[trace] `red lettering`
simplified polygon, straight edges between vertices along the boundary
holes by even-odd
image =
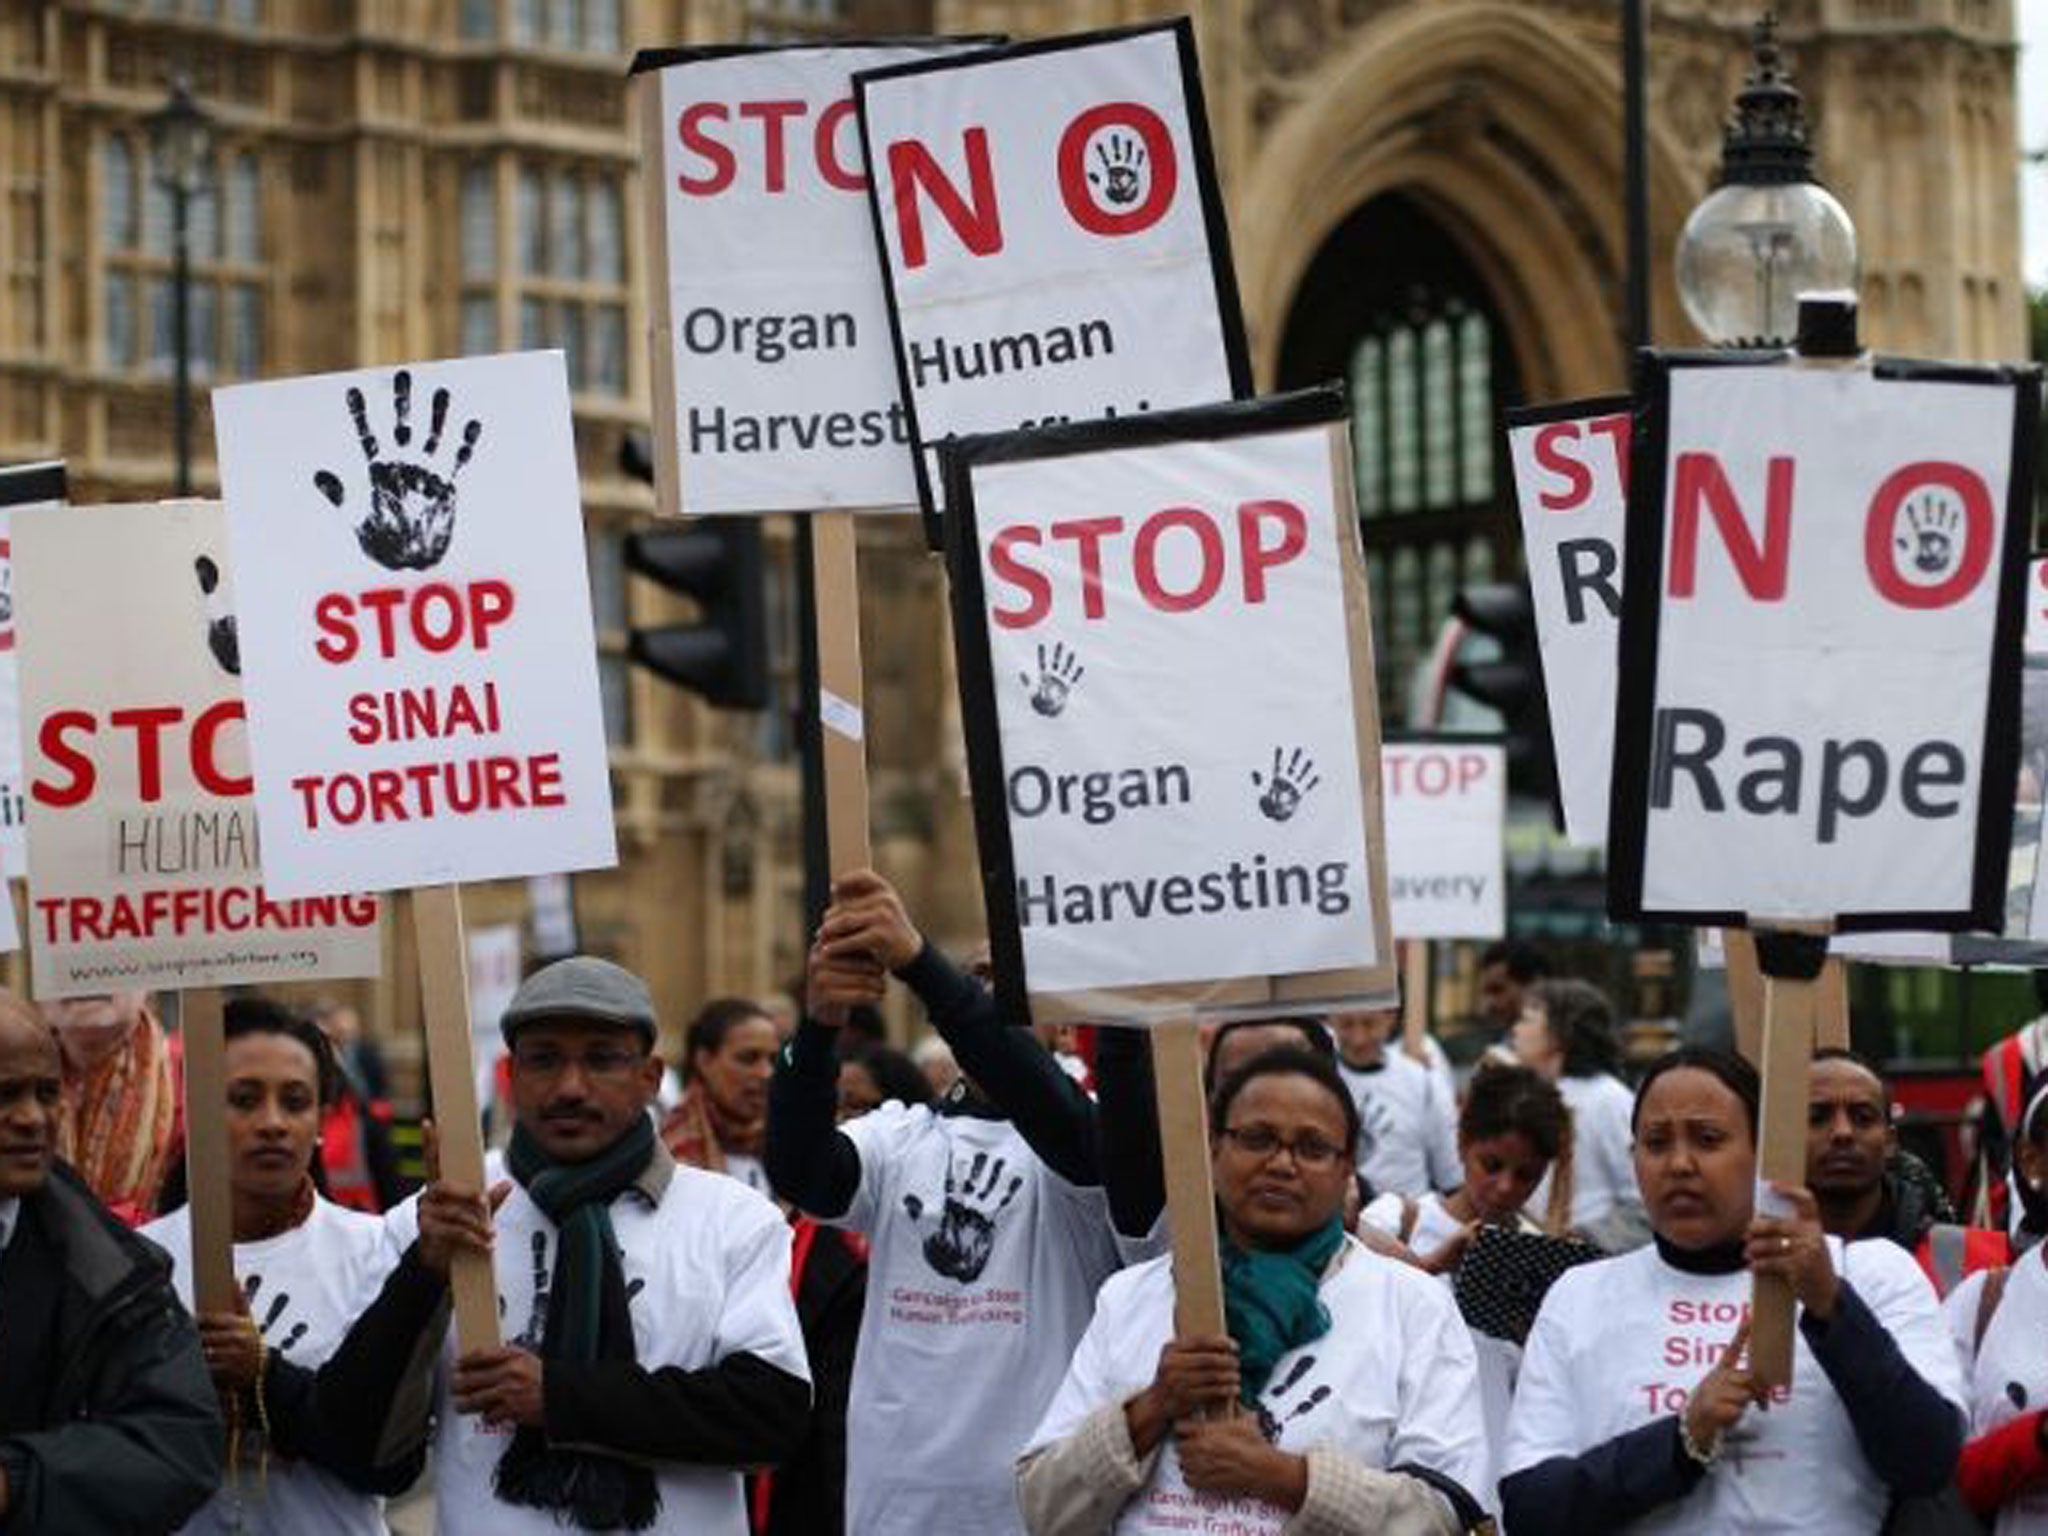
[[[1471,788],[1485,778],[1487,773],[1487,760],[1478,753],[1464,753],[1458,758],[1459,778],[1459,790],[1461,794],[1469,792]]]
[[[316,625],[322,633],[314,647],[316,654],[330,663],[340,665],[354,658],[358,648],[357,636],[352,623],[354,604],[345,594],[330,593],[321,597],[315,604],[314,615]]]
[[[1099,619],[1105,615],[1105,601],[1103,591],[1101,541],[1107,535],[1120,532],[1124,525],[1120,517],[1077,520],[1053,524],[1050,531],[1055,539],[1070,539],[1079,545],[1079,558],[1082,581],[1083,614],[1087,619]]]
[[[1012,629],[1029,627],[1044,618],[1051,608],[1052,592],[1050,581],[1043,573],[1021,563],[1013,552],[1014,546],[1026,544],[1037,546],[1043,541],[1040,529],[1022,524],[1002,529],[991,542],[989,560],[992,573],[1024,592],[1026,600],[1022,608],[991,607],[991,615],[999,626]]]
[[[721,103],[699,102],[686,107],[678,117],[678,136],[685,149],[702,157],[711,167],[710,173],[695,177],[686,172],[678,175],[678,185],[685,194],[701,196],[721,193],[733,183],[737,168],[736,158],[728,146],[706,134],[701,125],[708,121],[729,121],[728,109]]]
[[[191,766],[197,782],[208,793],[225,797],[245,797],[253,792],[253,778],[246,776],[233,776],[220,769],[216,740],[220,731],[230,723],[245,720],[245,707],[240,699],[230,699],[217,702],[199,715],[193,726],[191,744]]]
[[[1057,173],[1062,199],[1071,218],[1083,229],[1100,236],[1115,237],[1138,233],[1157,223],[1171,207],[1177,187],[1177,159],[1172,138],[1164,121],[1148,107],[1129,101],[1102,104],[1082,112],[1064,130],[1057,151]],[[1099,131],[1117,126],[1128,130],[1141,140],[1149,182],[1144,198],[1129,208],[1103,207],[1090,192],[1090,181],[1107,188],[1117,170],[1102,154],[1094,172],[1086,166],[1086,148]]]
[[[764,174],[765,190],[770,193],[782,193],[786,188],[786,150],[784,126],[786,118],[804,115],[807,108],[802,100],[776,100],[744,103],[739,108],[739,115],[745,119],[758,119],[763,125]]]
[[[566,791],[562,783],[559,753],[547,753],[534,756],[529,761],[529,784],[531,804],[535,808],[558,808],[568,804]]]
[[[380,656],[388,660],[396,655],[396,628],[395,611],[406,599],[405,589],[393,587],[366,591],[359,599],[361,606],[376,616]]]
[[[1306,518],[1299,507],[1285,501],[1266,500],[1244,503],[1238,510],[1240,551],[1244,570],[1244,590],[1246,603],[1260,603],[1266,600],[1266,570],[1297,558],[1306,548]],[[1280,526],[1279,542],[1269,546],[1261,541],[1259,531],[1262,522],[1270,517],[1278,519]]]
[[[1703,502],[1718,529],[1742,586],[1755,601],[1773,603],[1784,600],[1787,585],[1795,462],[1789,457],[1775,456],[1769,460],[1766,496],[1765,535],[1759,548],[1719,461],[1708,453],[1679,454],[1674,472],[1668,593],[1675,598],[1692,598],[1696,588],[1700,511]]]
[[[67,808],[81,804],[92,795],[96,781],[96,770],[92,758],[66,741],[67,734],[82,732],[88,739],[96,734],[96,722],[89,712],[74,710],[55,711],[43,718],[38,731],[38,749],[53,767],[67,774],[68,779],[54,783],[39,777],[32,781],[29,792],[37,802],[57,808]]]
[[[1875,494],[1866,517],[1864,553],[1867,569],[1876,592],[1894,605],[1911,610],[1923,611],[1952,606],[1966,597],[1979,585],[1991,565],[1996,519],[1989,489],[1980,477],[1963,465],[1939,461],[1923,461],[1905,465],[1888,476]],[[1953,571],[1941,581],[1923,585],[1909,583],[1899,575],[1898,560],[1902,547],[1910,551],[1916,541],[1897,532],[1898,515],[1910,497],[1936,487],[1946,490],[1962,503],[1963,520],[1959,529],[1952,526],[1952,517],[1937,531],[1927,524],[1915,527],[1916,538],[1925,539],[1931,531],[1951,547],[1947,553],[1955,562]],[[1961,550],[1951,548],[1959,536]]]
[[[1562,512],[1576,510],[1590,499],[1595,484],[1591,472],[1581,461],[1565,452],[1565,445],[1579,442],[1580,423],[1567,421],[1548,424],[1538,430],[1534,439],[1533,452],[1538,468],[1564,480],[1563,491],[1539,490],[1538,503],[1545,511]]]
[[[848,169],[837,155],[837,136],[841,125],[854,119],[856,102],[850,97],[832,103],[821,112],[814,128],[814,154],[820,175],[827,184],[841,191],[860,192],[867,188],[864,161],[857,160],[854,168]]]
[[[1190,611],[1204,606],[1215,594],[1221,585],[1224,557],[1222,539],[1211,519],[1194,508],[1178,507],[1162,510],[1146,520],[1139,529],[1134,556],[1134,575],[1140,591],[1155,609],[1169,613]],[[1195,534],[1202,562],[1195,584],[1182,593],[1169,592],[1158,577],[1157,542],[1166,530],[1183,526]]]
[[[491,630],[509,619],[514,610],[515,602],[512,586],[500,579],[487,579],[470,584],[469,589],[469,617],[477,650],[489,649]]]
[[[1632,435],[1632,418],[1626,413],[1592,419],[1586,424],[1593,434],[1608,436],[1615,455],[1618,484],[1625,495],[1628,484]]]
[[[969,252],[980,257],[993,254],[1002,249],[1003,242],[986,130],[977,126],[963,132],[972,203],[965,202],[925,145],[910,139],[888,146],[894,208],[904,263],[913,270],[928,261],[923,224],[919,215],[918,195],[920,187]]]
[[[134,731],[139,796],[144,803],[153,803],[163,796],[162,757],[162,730],[183,720],[182,708],[175,706],[157,706],[111,711],[108,716],[109,727]]]

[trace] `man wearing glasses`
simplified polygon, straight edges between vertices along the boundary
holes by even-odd
[[[790,1237],[778,1210],[740,1182],[676,1164],[657,1138],[649,1111],[661,1076],[653,1004],[641,979],[602,959],[576,957],[550,965],[523,982],[503,1016],[515,1125],[505,1165],[513,1177],[485,1198],[461,1195],[437,1180],[389,1219],[405,1256],[382,1292],[319,1381],[323,1417],[372,1446],[379,1465],[424,1439],[431,1405],[440,1536],[618,1530],[743,1536],[747,1529],[740,1470],[779,1461],[801,1442],[809,1411],[808,1372],[789,1287]],[[449,1260],[464,1247],[492,1254],[506,1345],[457,1357],[446,1333]],[[440,1359],[432,1374],[406,1363]]]

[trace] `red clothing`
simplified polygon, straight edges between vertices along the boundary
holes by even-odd
[[[2041,1447],[2041,1426],[2045,1411],[2036,1409],[1964,1444],[1955,1479],[1964,1499],[1975,1513],[1987,1520],[1994,1519],[1999,1509],[2019,1492],[2048,1473],[2048,1452]]]

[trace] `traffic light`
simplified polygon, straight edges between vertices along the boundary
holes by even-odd
[[[1510,786],[1514,792],[1555,802],[1557,793],[1554,751],[1530,588],[1520,583],[1481,583],[1464,587],[1453,600],[1453,614],[1472,632],[1492,640],[1499,653],[1494,660],[1460,660],[1451,668],[1450,687],[1499,713],[1506,741]]]
[[[769,687],[764,595],[765,565],[759,522],[744,517],[703,517],[679,525],[630,533],[623,543],[627,568],[695,601],[702,615],[699,622],[633,628],[628,637],[629,658],[670,682],[695,692],[717,708],[755,710],[767,707]],[[621,443],[620,462],[623,472],[651,481],[652,468],[645,437],[630,432]]]

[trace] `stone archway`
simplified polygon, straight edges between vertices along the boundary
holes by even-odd
[[[1530,399],[1560,398],[1625,388],[1621,109],[1618,61],[1588,47],[1551,16],[1508,0],[1435,0],[1386,15],[1358,32],[1303,101],[1282,118],[1249,166],[1233,222],[1245,313],[1260,379],[1269,382],[1295,291],[1320,247],[1354,209],[1381,193],[1398,191],[1417,201],[1456,239],[1492,289]],[[1653,252],[1669,252],[1696,191],[1677,152],[1653,120],[1650,147]],[[1659,260],[1653,283],[1654,310],[1668,333],[1679,330],[1679,311],[1667,260]]]

